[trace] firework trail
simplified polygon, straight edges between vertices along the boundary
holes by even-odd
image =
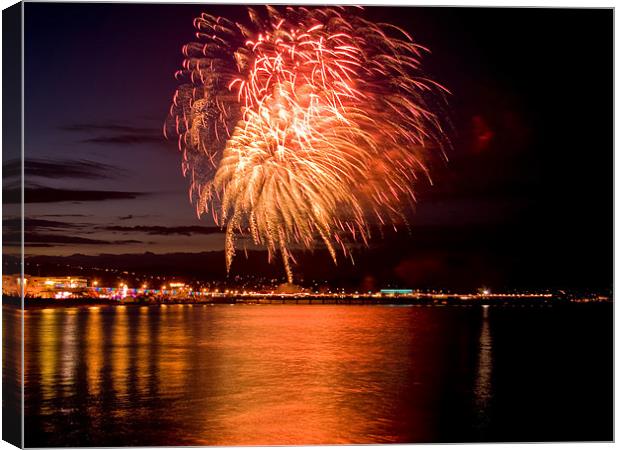
[[[183,174],[190,179],[189,199],[196,205],[197,214],[210,213],[226,231],[225,250],[228,270],[235,254],[235,238],[250,235],[255,244],[267,247],[270,261],[279,250],[290,283],[292,279],[293,248],[311,248],[322,241],[335,261],[338,249],[348,255],[351,241],[368,242],[373,225],[393,225],[406,222],[403,210],[415,201],[413,186],[420,175],[429,176],[425,163],[429,150],[440,150],[445,140],[440,121],[428,103],[447,90],[421,73],[419,60],[426,49],[415,43],[407,33],[389,24],[373,23],[362,18],[358,9],[288,7],[280,11],[268,6],[264,15],[248,7],[248,23],[242,24],[204,13],[194,21],[198,41],[183,46],[183,68],[175,74],[182,83],[176,91],[164,132],[178,138]]]

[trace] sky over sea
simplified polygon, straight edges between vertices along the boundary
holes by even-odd
[[[557,274],[574,270],[567,261],[589,262],[586,271],[611,271],[612,155],[612,12],[587,10],[416,8],[368,8],[365,17],[398,24],[432,52],[423,58],[424,71],[451,91],[446,109],[452,148],[447,150],[448,162],[438,159],[431,165],[432,184],[419,182],[416,211],[410,217],[412,228],[393,239],[373,238],[372,247],[395,245],[408,250],[397,265],[442,268],[458,259],[464,267],[474,262],[507,271],[540,253]],[[245,11],[241,6],[186,5],[28,3],[25,8],[25,108],[26,246],[28,255],[49,255],[195,252],[223,250],[224,237],[208,214],[199,219],[188,198],[188,182],[181,173],[181,156],[174,141],[165,141],[162,130],[177,84],[173,74],[182,64],[181,46],[193,39],[192,19],[203,11],[241,21]],[[9,176],[19,166],[4,167]]]

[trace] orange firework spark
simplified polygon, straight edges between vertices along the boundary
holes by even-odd
[[[177,78],[185,81],[176,92],[164,132],[178,136],[184,174],[191,179],[190,198],[196,205],[198,215],[208,211],[226,231],[225,251],[228,270],[235,254],[235,238],[248,234],[256,244],[266,246],[270,258],[280,250],[289,282],[292,278],[292,248],[311,248],[322,241],[336,262],[337,247],[349,255],[347,244],[358,239],[367,244],[372,224],[394,224],[406,221],[402,208],[415,200],[413,187],[419,173],[428,176],[424,155],[431,149],[441,149],[445,138],[438,117],[429,107],[428,99],[447,90],[420,72],[420,57],[426,49],[415,43],[407,33],[390,24],[373,23],[359,17],[359,11],[342,8],[322,8],[288,7],[281,11],[268,6],[265,18],[249,7],[249,26],[204,13],[194,21],[198,40],[183,47],[185,59]]]

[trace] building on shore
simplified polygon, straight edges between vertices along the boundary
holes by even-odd
[[[388,296],[395,297],[405,295],[412,295],[414,290],[410,289],[382,289],[379,293],[383,296]]]
[[[74,296],[82,296],[89,287],[89,281],[87,278],[74,276],[56,277],[45,277],[25,275],[23,280],[19,274],[3,275],[2,280],[2,291],[4,295],[16,296],[20,296],[23,287],[24,295],[28,297],[51,298],[66,298]]]

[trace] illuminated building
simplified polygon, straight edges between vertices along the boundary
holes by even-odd
[[[70,276],[62,277],[34,277],[29,275],[25,275],[23,281],[25,295],[30,297],[51,298],[64,298],[69,296],[82,294],[88,287],[89,282],[88,278]],[[22,279],[18,273],[13,275],[3,275],[3,283],[2,290],[5,295],[19,296]]]
[[[381,295],[392,296],[407,295],[411,295],[414,291],[410,289],[383,289],[380,291]]]

